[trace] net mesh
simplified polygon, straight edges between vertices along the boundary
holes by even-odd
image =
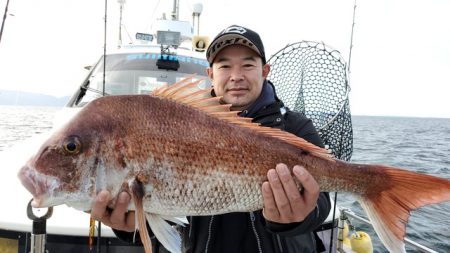
[[[302,41],[297,43],[291,44],[282,49],[270,58],[268,62],[271,66],[271,70],[268,79],[272,81],[276,87],[277,94],[290,109],[301,113],[312,120],[321,137],[328,149],[330,149],[336,158],[348,161],[351,157],[353,149],[353,135],[351,117],[348,94],[350,90],[347,77],[346,64],[339,52],[330,48],[322,43],[307,41]]]

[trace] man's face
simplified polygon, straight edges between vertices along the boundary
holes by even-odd
[[[214,61],[212,67],[207,69],[208,75],[213,85],[214,90],[217,96],[223,96],[223,100],[225,103],[232,104],[232,110],[243,110],[248,108],[259,96],[261,92],[263,83],[270,70],[270,66],[267,64],[263,66],[261,58],[259,57],[257,53],[247,47],[239,45],[233,45],[225,48],[219,52]]]

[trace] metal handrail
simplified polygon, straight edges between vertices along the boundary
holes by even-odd
[[[354,212],[347,208],[340,208],[341,214],[340,220],[344,220],[348,218],[345,216],[348,216],[354,218],[359,221],[372,226],[371,222],[368,220],[355,214]],[[422,252],[429,253],[438,253],[438,252],[427,247],[411,240],[405,237],[405,239],[404,240],[407,245],[412,247]],[[342,216],[346,218],[342,219],[341,218]]]

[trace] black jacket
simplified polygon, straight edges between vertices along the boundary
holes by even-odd
[[[289,224],[279,224],[266,221],[262,215],[262,210],[248,213],[233,213],[211,216],[198,216],[188,217],[189,225],[180,229],[183,237],[183,252],[195,253],[206,252],[216,253],[221,252],[233,253],[244,252],[316,252],[316,238],[313,230],[319,226],[327,217],[330,209],[330,202],[328,193],[322,192],[319,196],[316,209],[302,222]],[[290,132],[316,145],[323,147],[321,140],[311,121],[300,114],[291,111],[283,106],[282,102],[277,98],[272,85],[273,92],[270,99],[259,99],[260,108],[248,115],[248,111],[242,112],[241,116],[251,116],[254,122],[258,122],[265,126],[277,128]],[[120,239],[131,241],[132,234],[114,230]],[[167,252],[153,239],[154,252]]]

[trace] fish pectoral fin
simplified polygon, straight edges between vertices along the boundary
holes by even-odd
[[[151,229],[158,240],[167,250],[173,253],[181,253],[181,237],[178,231],[168,223],[164,220],[163,216],[158,215],[150,213],[146,213],[147,219]],[[177,217],[172,217],[168,220],[176,222],[175,221]],[[169,217],[164,217],[167,218]]]
[[[178,225],[180,225],[184,227],[187,223],[188,225],[189,223],[186,217],[179,217],[167,216],[161,215],[161,219],[162,218],[165,220],[170,221]]]

